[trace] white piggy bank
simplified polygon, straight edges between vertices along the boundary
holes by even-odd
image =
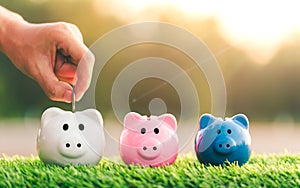
[[[70,164],[74,165],[83,164],[96,165],[100,160],[102,158],[105,145],[105,139],[103,129],[103,120],[101,114],[95,109],[89,109],[79,112],[64,111],[55,107],[51,107],[44,112],[41,118],[41,126],[38,133],[37,142],[37,148],[39,157],[44,163],[51,164],[57,164],[62,166]]]

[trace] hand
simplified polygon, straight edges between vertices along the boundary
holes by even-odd
[[[2,41],[2,48],[4,52],[18,69],[38,82],[46,94],[50,99],[58,101],[71,102],[72,90],[71,84],[76,86],[76,101],[80,100],[86,90],[88,89],[91,79],[94,62],[94,57],[93,55],[84,44],[82,36],[79,30],[75,25],[63,22],[40,24],[33,24],[26,22],[23,20],[19,20],[7,27],[7,36]]]

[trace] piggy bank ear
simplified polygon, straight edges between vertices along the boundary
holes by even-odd
[[[177,121],[175,117],[171,114],[164,114],[160,116],[159,115],[158,120],[162,121],[166,123],[175,131],[176,131],[177,127]]]
[[[64,111],[59,108],[55,107],[50,107],[52,108],[49,108],[43,112],[41,119],[42,125],[46,125],[48,123],[46,122],[52,119],[57,116],[62,114],[66,112]]]
[[[99,122],[100,126],[103,127],[103,119],[101,114],[98,110],[94,109],[89,109],[85,110],[81,112],[76,112],[74,113],[79,113],[84,116],[95,121],[95,122]]]
[[[215,121],[216,121],[216,118],[210,114],[206,114],[208,113],[204,114],[200,117],[199,123],[200,125],[200,129],[204,129],[205,128],[211,124]]]
[[[133,126],[132,125],[136,124],[138,122],[143,120],[145,118],[139,114],[135,112],[129,112],[124,118],[124,126],[125,128],[129,128]]]
[[[249,126],[249,122],[247,117],[243,114],[238,114],[234,116],[231,118],[231,119],[239,125],[248,130]]]

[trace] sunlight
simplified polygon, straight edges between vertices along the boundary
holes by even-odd
[[[255,61],[261,63],[267,63],[278,48],[280,43],[286,38],[286,36],[300,29],[300,18],[300,13],[298,10],[300,3],[297,1],[271,1],[256,1],[246,2],[230,0],[232,1],[227,1],[218,7],[217,11],[215,12],[217,17],[220,22],[224,37],[229,40],[232,44],[236,44],[238,45],[248,52]]]
[[[121,19],[132,22],[140,21],[159,20],[159,17],[162,13],[166,14],[169,7],[175,8],[181,11],[186,15],[192,18],[197,19],[205,17],[213,17],[218,20],[224,38],[233,45],[237,45],[247,52],[257,63],[267,63],[278,48],[280,44],[288,35],[296,32],[300,32],[300,11],[298,11],[300,5],[300,1],[293,0],[277,1],[263,1],[257,0],[245,1],[233,0],[221,1],[213,0],[209,1],[199,0],[141,0],[137,1],[133,0],[110,0],[111,13]],[[168,14],[172,15],[172,11]],[[100,0],[96,2],[101,2]]]

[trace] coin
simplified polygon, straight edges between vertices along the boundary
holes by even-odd
[[[75,94],[75,87],[76,86],[72,85],[72,112],[75,112],[75,105],[76,101]]]

